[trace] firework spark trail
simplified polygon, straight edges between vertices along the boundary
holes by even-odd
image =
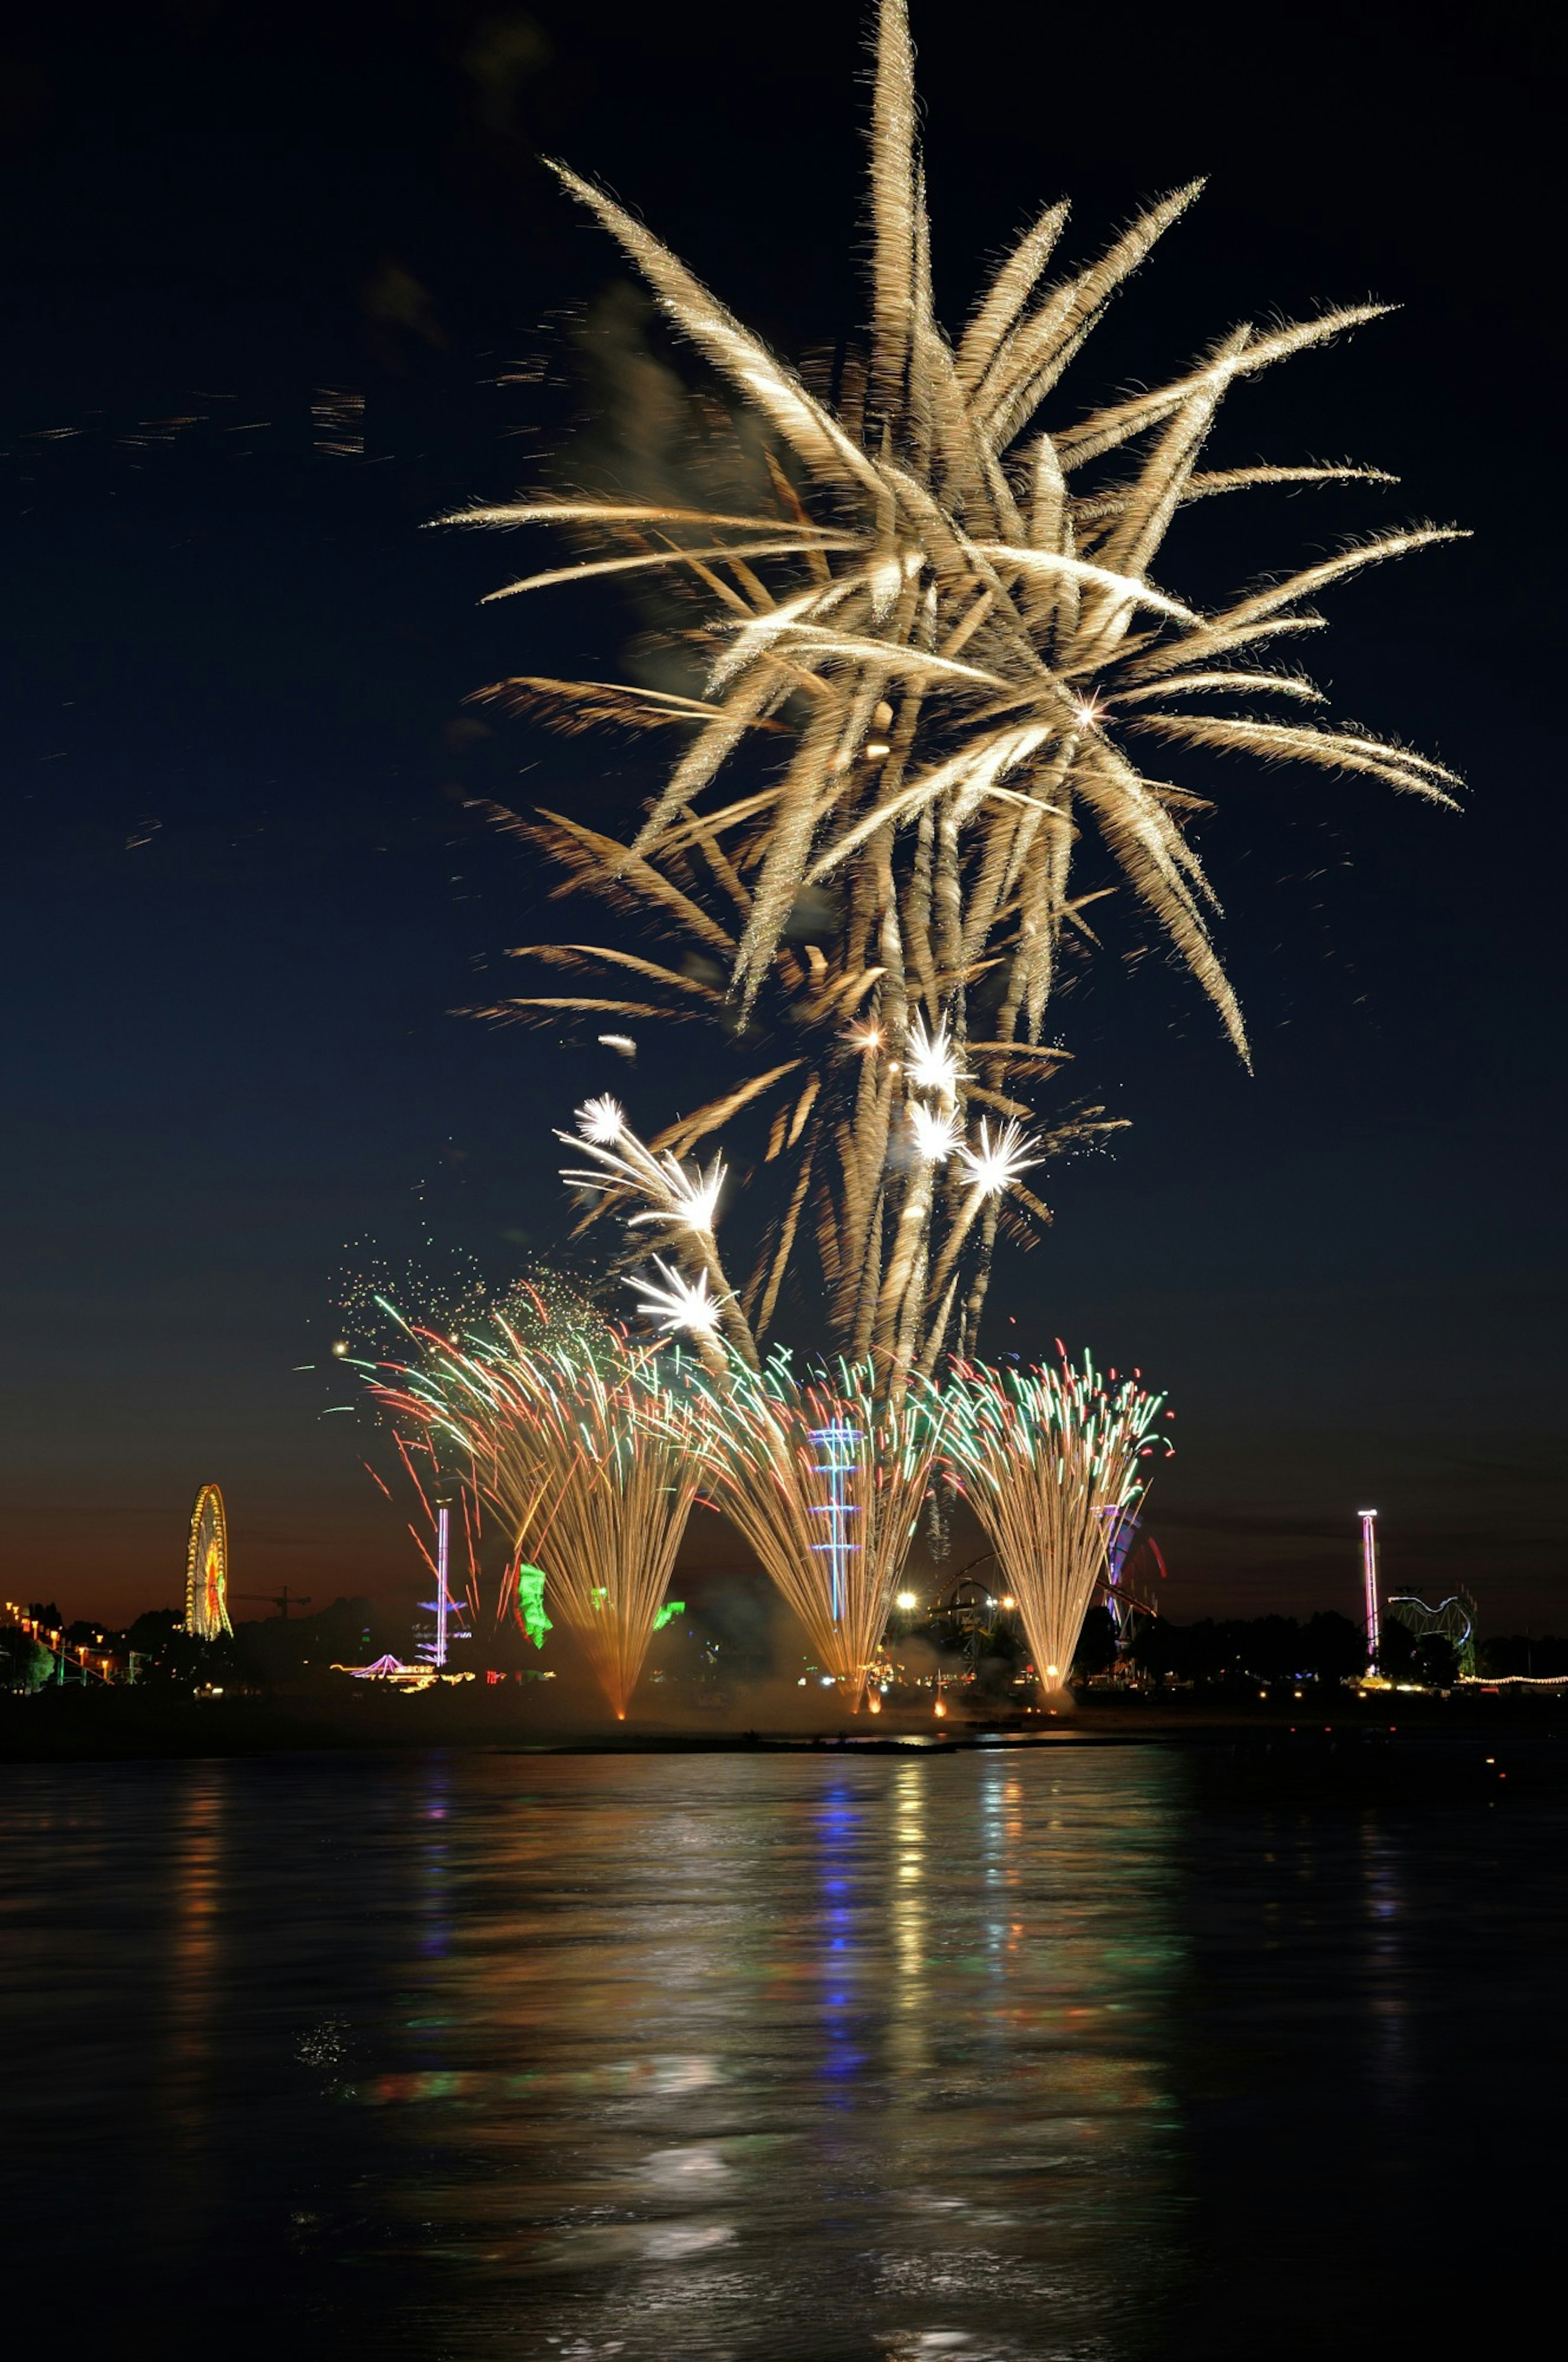
[[[948,1386],[944,1452],[993,1551],[1006,1588],[1016,1598],[1041,1684],[1047,1693],[1064,1689],[1088,1606],[1109,1572],[1109,1543],[1115,1527],[1131,1514],[1147,1488],[1142,1462],[1162,1441],[1156,1426],[1163,1401],[1129,1378],[1101,1380],[1087,1354],[1081,1367],[998,1371],[977,1363],[958,1363]]]
[[[499,1514],[509,1543],[506,1591],[515,1595],[521,1567],[544,1567],[549,1605],[581,1642],[615,1716],[623,1719],[662,1607],[702,1468],[692,1430],[692,1407],[678,1356],[671,1368],[606,1323],[594,1334],[579,1320],[559,1344],[529,1344],[499,1316],[489,1333],[455,1341],[428,1330],[410,1330],[423,1351],[419,1363],[372,1368],[373,1393],[396,1419],[423,1429],[432,1451],[459,1458],[473,1490]]]
[[[926,1494],[940,1438],[942,1407],[934,1389],[914,1390],[899,1407],[879,1395],[872,1364],[839,1362],[830,1374],[802,1382],[780,1352],[760,1374],[736,1369],[726,1385],[705,1380],[703,1437],[714,1500],[747,1542],[803,1627],[817,1661],[858,1709]]]
[[[1201,454],[1224,398],[1258,372],[1370,322],[1382,307],[1360,304],[1266,330],[1237,326],[1167,382],[1047,426],[1041,414],[1113,296],[1198,194],[1197,182],[1154,203],[1096,262],[1047,281],[1067,209],[1047,207],[1004,259],[955,348],[933,315],[925,192],[905,0],[880,0],[871,172],[872,320],[869,347],[842,370],[838,406],[774,357],[630,213],[564,166],[555,171],[645,278],[668,319],[762,423],[772,446],[757,499],[714,502],[524,499],[449,522],[563,531],[582,555],[520,578],[510,592],[591,579],[668,578],[712,656],[700,696],[521,675],[482,692],[563,725],[685,729],[690,740],[631,845],[548,813],[532,835],[560,865],[564,890],[586,889],[722,964],[722,989],[670,963],[584,944],[532,946],[534,957],[588,971],[614,989],[518,999],[505,1011],[557,1022],[563,1011],[745,1022],[782,998],[799,1052],[651,1144],[677,1154],[769,1095],[788,1136],[785,1211],[724,1333],[740,1350],[745,1313],[772,1315],[808,1207],[839,1337],[872,1349],[884,1374],[931,1366],[950,1336],[972,1345],[996,1237],[1044,1213],[1020,1184],[942,1236],[965,1199],[934,1182],[930,1157],[889,1163],[911,1104],[894,1064],[916,1026],[951,1043],[959,1074],[951,1108],[966,1138],[970,1101],[1024,1120],[1032,1111],[1008,1096],[1029,1075],[1065,946],[1086,900],[1070,889],[1074,844],[1089,830],[1208,996],[1245,1058],[1242,1016],[1209,932],[1214,898],[1186,829],[1203,800],[1141,769],[1141,744],[1305,764],[1450,804],[1454,775],[1396,742],[1302,716],[1323,698],[1304,677],[1252,662],[1267,643],[1321,627],[1307,601],[1362,568],[1454,536],[1423,524],[1362,540],[1204,615],[1150,578],[1174,521],[1191,502],[1268,486],[1388,480],[1366,468],[1288,465],[1201,470]],[[735,761],[778,741],[782,757],[765,785],[726,786]],[[1288,701],[1291,722],[1190,706],[1193,699]],[[850,1020],[879,1029],[892,1055],[869,1059],[845,1039]],[[969,1038],[979,990],[988,997],[984,1047]]]
[[[1010,1120],[994,1132],[983,1117],[972,1140],[962,1138],[955,1095],[963,1078],[944,1032],[932,1038],[916,1027],[910,1035],[905,1065],[908,1085],[933,1094],[936,1104],[911,1096],[904,1109],[916,1164],[916,1185],[907,1192],[878,1306],[874,1359],[892,1401],[901,1402],[911,1379],[930,1380],[958,1286],[957,1263],[978,1215],[991,1215],[1009,1192],[1023,1198],[1042,1220],[1049,1215],[1024,1187],[1021,1176],[1060,1143],[1062,1134],[1043,1143]],[[606,1191],[633,1233],[650,1220],[660,1226],[660,1242],[678,1264],[652,1256],[653,1278],[640,1271],[626,1282],[638,1292],[638,1310],[668,1333],[685,1333],[711,1376],[726,1382],[737,1362],[755,1374],[760,1367],[750,1325],[727,1281],[716,1235],[717,1206],[726,1170],[717,1157],[707,1171],[687,1172],[668,1152],[658,1157],[634,1134],[617,1101],[604,1097],[577,1109],[577,1133],[557,1132],[558,1140],[594,1157],[594,1167],[564,1168],[564,1179],[580,1188]],[[937,1168],[950,1159],[963,1175],[938,1213],[935,1206]],[[773,1259],[773,1287],[789,1242],[788,1230]],[[631,1261],[644,1242],[633,1239],[620,1260]],[[933,1266],[930,1242],[946,1236]],[[696,1272],[677,1268],[683,1255]]]
[[[758,1019],[798,1042],[800,1054],[771,1061],[718,1098],[677,1119],[646,1148],[632,1139],[614,1101],[590,1100],[577,1114],[587,1153],[635,1144],[639,1170],[571,1174],[595,1194],[580,1229],[638,1198],[671,1215],[674,1230],[663,1244],[715,1280],[715,1252],[669,1197],[666,1158],[678,1158],[748,1112],[773,1116],[761,1163],[781,1161],[789,1179],[784,1209],[764,1236],[750,1280],[726,1301],[725,1287],[707,1288],[722,1315],[710,1326],[750,1362],[769,1329],[805,1226],[829,1278],[829,1319],[857,1351],[895,1355],[899,1337],[921,1338],[921,1367],[932,1367],[945,1338],[945,1317],[922,1328],[941,1297],[916,1286],[942,1251],[945,1220],[957,1216],[967,1231],[973,1211],[917,1184],[914,1233],[905,1222],[909,1176],[886,1162],[905,1135],[922,1156],[931,1154],[938,1115],[918,1094],[934,1087],[958,1147],[963,1107],[974,1102],[1017,1120],[1032,1110],[997,1087],[1015,1075],[1048,1078],[1068,1054],[1058,1047],[989,1039],[972,1046],[986,1058],[989,1086],[958,1063],[947,1028],[915,1012],[905,1039],[884,987],[878,1021],[860,1019],[861,1006],[893,972],[859,940],[826,955],[817,944],[783,946],[774,960],[773,989]],[[480,1014],[556,1021],[563,1011],[609,1009],[681,1021],[724,1018],[723,992],[677,967],[585,944],[529,946],[554,966],[629,968],[666,997],[659,1004],[584,996],[532,996]],[[728,917],[744,907],[747,891],[703,829],[692,838],[705,858],[700,876],[682,854],[643,910],[652,923],[686,935],[689,960],[735,934],[711,921],[709,935],[693,924],[703,897]],[[564,861],[566,883],[619,904],[630,889],[614,864],[614,843],[560,818],[521,831]],[[1120,1128],[1098,1108],[1079,1106],[1042,1132],[1041,1153],[1059,1155]],[[1050,1220],[1046,1207],[1014,1177],[1007,1186],[1009,1227]],[[1002,1209],[993,1200],[978,1230],[983,1256],[993,1242]],[[896,969],[900,954],[884,908],[883,943]],[[890,1262],[897,1262],[902,1299],[881,1280]],[[927,1206],[938,1228],[928,1249],[922,1234]],[[898,1260],[898,1234],[910,1238],[911,1255]],[[978,1314],[979,1295],[971,1280],[968,1318]],[[931,1065],[926,1051],[945,1045]]]
[[[564,1360],[531,1372],[515,1412],[493,1440],[491,1467],[498,1499],[509,1504],[518,1543],[544,1564],[549,1603],[583,1646],[615,1716],[623,1720],[663,1604],[700,1473],[685,1396],[668,1390],[647,1361],[613,1380]]]
[[[655,1225],[654,1244],[671,1252],[682,1250],[698,1264],[697,1283],[689,1302],[672,1314],[668,1301],[646,1302],[641,1308],[664,1312],[668,1327],[685,1327],[702,1344],[722,1333],[740,1356],[756,1365],[751,1333],[727,1283],[715,1242],[718,1203],[727,1172],[717,1155],[706,1170],[688,1171],[670,1150],[655,1155],[630,1129],[619,1104],[609,1096],[587,1101],[577,1111],[577,1133],[556,1132],[557,1139],[594,1159],[592,1166],[565,1169],[563,1178],[591,1192],[610,1191],[617,1203],[641,1199],[641,1210],[626,1215],[630,1228]],[[668,1287],[679,1286],[674,1274],[654,1255]],[[700,1319],[693,1319],[693,1308],[700,1303]]]

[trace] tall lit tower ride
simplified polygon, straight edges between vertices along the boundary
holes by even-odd
[[[812,1508],[812,1514],[825,1516],[828,1521],[828,1540],[811,1544],[813,1551],[829,1556],[832,1623],[838,1627],[843,1616],[849,1554],[861,1547],[850,1530],[848,1521],[858,1512],[848,1500],[846,1480],[859,1468],[856,1449],[861,1440],[859,1430],[840,1421],[807,1433],[809,1441],[824,1449],[825,1458],[812,1472],[828,1476],[828,1501]]]
[[[1375,1668],[1380,1659],[1380,1619],[1377,1582],[1376,1524],[1377,1512],[1374,1509],[1365,1509],[1359,1512],[1361,1525],[1365,1606],[1365,1621],[1370,1661]]]
[[[444,1670],[448,1650],[448,1615],[452,1604],[449,1592],[450,1507],[446,1501],[439,1501],[436,1511],[436,1599],[422,1605],[435,1617],[433,1639],[421,1644],[419,1653],[438,1670]]]

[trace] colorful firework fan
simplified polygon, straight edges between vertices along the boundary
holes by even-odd
[[[502,1316],[494,1334],[454,1343],[431,1332],[419,1332],[427,1358],[375,1390],[393,1414],[419,1421],[462,1454],[470,1488],[499,1515],[511,1551],[501,1607],[521,1606],[520,1620],[538,1645],[548,1628],[543,1598],[582,1643],[615,1716],[623,1719],[661,1611],[701,1469],[681,1357],[638,1347],[609,1323],[591,1334],[579,1320],[559,1344],[528,1345]]]
[[[1084,1617],[1097,1585],[1108,1580],[1111,1539],[1147,1489],[1142,1463],[1163,1442],[1156,1426],[1164,1397],[1149,1394],[1134,1378],[1101,1380],[1087,1353],[1080,1371],[1063,1359],[1060,1368],[998,1371],[977,1363],[958,1364],[947,1391],[946,1456],[993,1551],[1006,1588],[1016,1598],[1041,1684],[1047,1694],[1064,1689]]]
[[[623,1719],[662,1611],[700,1473],[685,1386],[666,1385],[658,1358],[611,1333],[592,1360],[563,1352],[519,1357],[498,1372],[498,1411],[485,1477],[488,1492],[504,1508],[518,1551],[543,1563],[549,1604],[584,1646],[615,1716]]]
[[[724,1383],[701,1382],[706,1406],[705,1438],[716,1502],[747,1542],[801,1623],[820,1665],[858,1708],[927,1491],[941,1432],[941,1405],[933,1388],[915,1387],[896,1405],[877,1393],[872,1363],[839,1362],[830,1374],[802,1383],[781,1351],[760,1374],[737,1367]]]

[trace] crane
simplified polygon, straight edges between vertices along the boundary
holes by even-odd
[[[286,1584],[279,1595],[237,1595],[243,1599],[271,1605],[278,1608],[282,1620],[288,1620],[289,1607],[312,1604],[312,1595],[291,1594]]]

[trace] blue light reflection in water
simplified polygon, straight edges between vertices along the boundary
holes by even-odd
[[[855,1800],[849,1787],[839,1783],[828,1789],[816,1814],[817,1890],[822,1899],[812,1918],[818,1934],[818,1979],[822,1988],[822,2048],[817,2072],[826,2082],[841,2083],[856,2077],[867,2064],[868,2052],[859,2046],[852,1987],[860,1966],[854,1927],[857,1912],[850,1899],[857,1882],[845,1873],[854,1866],[858,1816]],[[832,2093],[828,2104],[845,2110],[854,2103],[847,2091]]]

